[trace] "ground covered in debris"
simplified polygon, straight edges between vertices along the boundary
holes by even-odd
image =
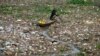
[[[17,19],[11,15],[6,15],[0,14],[0,56],[31,56],[35,55],[39,56],[59,56],[63,55],[67,56],[68,55],[72,56],[76,55],[76,56],[80,55],[87,56],[99,56],[100,54],[100,11],[98,7],[94,6],[79,6],[69,5],[70,8],[66,10],[68,12],[65,14],[60,15],[60,18],[63,20],[59,23],[56,23],[50,26],[49,28],[43,29],[35,25],[34,22],[37,20],[33,19],[25,19],[17,18]]]

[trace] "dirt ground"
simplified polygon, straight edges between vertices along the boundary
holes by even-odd
[[[98,49],[97,45],[100,45],[100,15],[100,11],[98,7],[94,6],[79,6],[69,5],[70,9],[68,9],[66,14],[61,14],[61,15],[57,17],[62,19],[62,21],[58,23],[56,23],[52,25],[48,28],[44,29],[35,25],[34,22],[38,21],[34,19],[20,19],[22,18],[17,19],[11,15],[4,15],[0,14],[0,56],[69,56],[83,56],[81,55],[88,56],[100,56],[100,46]]]

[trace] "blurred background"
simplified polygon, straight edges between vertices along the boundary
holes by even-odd
[[[92,0],[0,0],[0,14],[9,14],[14,16],[15,17],[25,17],[30,19],[34,17],[35,18],[37,18],[42,16],[46,16],[49,17],[46,15],[50,14],[50,11],[54,8],[56,8],[58,10],[58,14],[66,14],[68,11],[67,10],[69,6],[70,5],[74,5],[75,4],[81,6],[98,6],[99,8],[100,4],[100,0],[94,0],[96,1]]]
[[[76,50],[74,51],[75,53],[77,48],[81,52],[76,55],[77,56],[100,56],[100,0],[0,0],[0,56],[29,56],[34,54],[42,54],[42,56],[46,53],[50,53],[53,55],[50,55],[50,56],[54,56],[53,54],[58,54],[56,55],[55,56],[58,56],[60,53],[65,55],[59,55],[62,56],[67,56],[66,51],[68,51],[71,49],[69,48],[73,48]],[[47,40],[46,37],[45,37],[40,34],[38,34],[42,32],[41,28],[37,27],[34,23],[34,22],[38,21],[34,19],[39,19],[44,18],[48,19],[48,16],[49,18],[51,12],[53,8],[57,9],[57,13],[62,20],[63,21],[57,24],[53,24],[55,25],[51,26],[49,30],[50,30],[49,35],[53,37],[48,38],[47,36]],[[72,47],[68,46],[66,46],[66,44],[59,43],[56,41],[52,42],[48,40],[48,39],[53,39],[51,38],[63,41],[67,43],[71,43],[73,44]],[[67,53],[69,54],[71,53],[69,52]],[[71,56],[75,56],[75,55],[71,54],[73,55]],[[65,53],[65,54],[63,53],[64,51]],[[44,56],[49,56],[47,55]],[[75,48],[74,46],[75,44]],[[38,56],[40,55],[36,55]],[[1,55],[2,54],[4,55]]]

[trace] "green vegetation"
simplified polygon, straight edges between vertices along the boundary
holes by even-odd
[[[76,55],[78,56],[85,56],[84,53],[81,52]]]
[[[0,5],[0,13],[7,14],[12,14],[12,6],[2,5]]]
[[[57,5],[57,6],[54,6],[53,4],[35,4],[34,5],[32,4],[32,5],[28,5],[28,6],[18,6],[18,5],[2,4],[2,5],[0,5],[0,14],[4,14],[4,15],[11,15],[17,18],[26,18],[26,19],[40,18],[45,16],[45,17],[48,17],[49,16],[51,11],[53,8],[56,8],[57,9],[57,13],[58,15],[65,14],[69,13],[68,10],[70,10],[70,8],[67,6],[68,4],[65,1],[66,5]],[[70,4],[88,5],[87,4],[91,4],[91,2],[86,0],[85,2],[84,0],[70,0]],[[71,9],[72,9],[72,8]]]
[[[85,5],[92,5],[93,3],[91,1],[87,0],[71,0],[70,3],[73,4]]]
[[[96,44],[96,48],[99,49],[100,49],[100,43],[98,44]]]
[[[63,53],[67,51],[69,49],[64,46],[59,46],[58,48],[59,52]]]
[[[84,4],[86,2],[83,0],[71,0],[70,3],[77,4]]]
[[[43,5],[45,6],[41,5],[43,6],[38,6],[35,8],[35,12],[42,13],[49,13],[51,11],[51,7],[49,6]]]
[[[65,48],[61,48],[60,51],[60,52],[64,52],[65,50]]]
[[[30,19],[35,18],[40,18],[41,17],[50,15],[50,13],[53,8],[53,6],[45,5],[29,6],[20,6],[10,5],[6,5],[2,4],[4,5],[0,5],[0,14],[8,15],[6,14],[12,15],[18,18],[20,17],[24,18],[22,17]],[[56,6],[58,7],[56,9],[59,11],[56,13],[61,14],[65,14],[66,13],[64,8],[60,6]]]

